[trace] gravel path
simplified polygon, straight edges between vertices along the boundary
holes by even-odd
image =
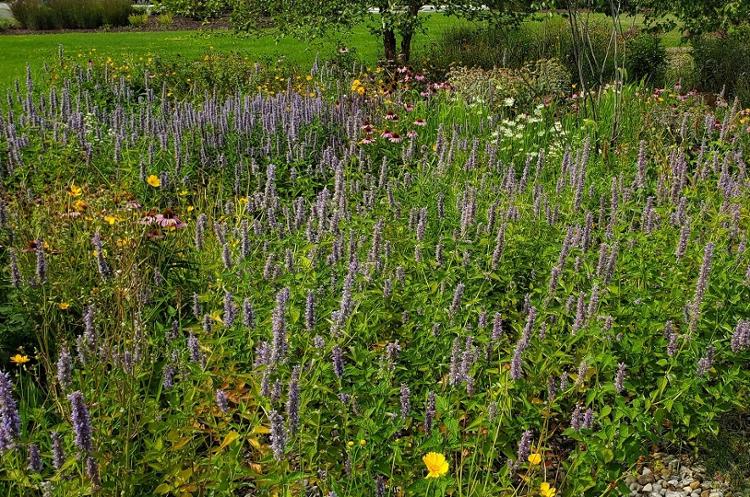
[[[706,473],[706,469],[698,463],[693,463],[686,457],[682,457],[658,453],[651,456],[650,460],[643,464],[635,475],[629,475],[626,480],[630,490],[629,497],[737,497],[741,494],[733,493],[726,483],[709,477]]]

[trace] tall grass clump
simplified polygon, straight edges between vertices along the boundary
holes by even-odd
[[[658,36],[631,30],[621,35],[613,36],[612,23],[596,18],[579,19],[578,28],[585,40],[580,57],[580,73],[569,22],[565,18],[551,17],[525,22],[517,27],[487,26],[461,26],[447,30],[433,45],[424,62],[439,74],[445,74],[450,68],[460,66],[485,69],[500,68],[519,68],[539,59],[555,59],[561,61],[577,80],[582,76],[587,85],[608,83],[614,79],[618,66],[625,66],[630,80],[635,82],[645,79],[657,84],[661,83],[665,67],[666,55]]]
[[[63,29],[92,29],[104,26],[126,26],[129,22],[128,18],[132,11],[132,3],[128,0],[14,0],[10,5],[13,14],[23,28],[38,30]]]

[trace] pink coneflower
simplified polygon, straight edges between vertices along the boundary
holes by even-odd
[[[415,80],[419,81],[423,81],[427,78],[422,74],[418,74],[416,75],[415,76]]]
[[[420,92],[420,96],[424,97],[428,97],[430,96],[430,92],[426,90]]]
[[[397,72],[401,74],[408,72],[408,67],[404,66],[397,68]]]
[[[381,133],[381,137],[383,138],[390,139],[393,135],[394,133],[391,131],[386,129]]]
[[[396,114],[392,111],[388,111],[385,115],[385,119],[390,121],[394,121],[398,120],[398,115]]]
[[[417,132],[414,130],[409,130],[407,133],[407,137],[412,138],[414,138],[418,136]]]
[[[370,144],[374,142],[375,140],[373,137],[368,135],[368,136],[362,139],[359,143],[362,144]]]
[[[427,125],[427,123],[425,119],[418,118],[420,119],[416,119],[413,123],[414,125],[422,127]]]
[[[414,108],[414,105],[411,103],[407,103],[409,102],[405,103],[404,104],[404,108],[407,112],[411,112]]]
[[[180,229],[185,228],[187,225],[177,217],[175,213],[171,209],[167,209],[161,214],[157,214],[156,221],[162,228]]]
[[[137,210],[141,208],[142,207],[140,203],[135,200],[131,200],[126,203],[125,207],[129,210]]]
[[[361,129],[361,130],[368,134],[372,133],[374,129],[372,125],[368,122],[366,121],[362,124]]]
[[[400,143],[403,139],[398,133],[394,132],[393,132],[389,138],[388,136],[388,140],[393,143]]]

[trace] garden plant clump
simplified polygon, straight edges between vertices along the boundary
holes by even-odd
[[[678,88],[653,92],[638,86],[612,85],[593,94],[568,96],[556,87],[531,95],[528,101],[471,99],[406,67],[346,74],[321,64],[301,75],[256,65],[244,85],[223,74],[212,91],[209,75],[175,82],[171,71],[93,60],[78,68],[62,58],[51,67],[49,85],[31,77],[10,91],[0,114],[0,331],[3,367],[0,381],[0,485],[3,495],[344,496],[376,495],[542,496],[621,495],[641,472],[640,464],[652,445],[697,444],[715,431],[720,415],[746,410],[750,378],[750,274],[747,151],[750,112],[718,97],[714,106]],[[596,105],[597,121],[585,113]]]

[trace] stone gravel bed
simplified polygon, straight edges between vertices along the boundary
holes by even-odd
[[[630,490],[630,494],[623,494],[632,497],[739,497],[744,494],[733,492],[727,483],[719,479],[708,476],[705,467],[699,463],[691,461],[689,457],[656,453],[651,456],[649,460],[639,467],[636,474],[627,476],[625,480]]]

